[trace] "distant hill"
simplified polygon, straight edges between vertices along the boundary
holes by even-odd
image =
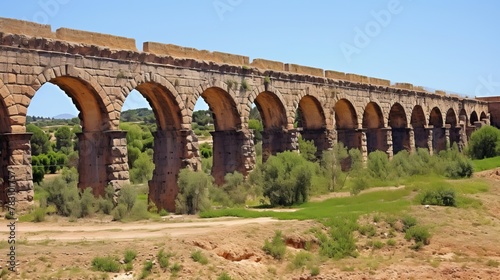
[[[53,119],[60,119],[58,120],[68,119],[68,120],[77,117],[71,114],[60,114],[55,116],[54,115]]]

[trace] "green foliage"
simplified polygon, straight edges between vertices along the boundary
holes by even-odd
[[[263,247],[264,248],[262,248],[266,254],[270,255],[275,259],[279,260],[283,259],[284,256],[286,252],[286,245],[284,241],[282,236],[282,232],[278,230],[279,231],[275,231],[275,234],[271,241],[267,240],[266,239]]]
[[[139,279],[144,279],[148,277],[151,273],[153,266],[154,265],[152,261],[148,260],[149,261],[145,261],[143,268],[139,277]]]
[[[113,217],[113,220],[118,221],[122,221],[127,215],[127,205],[119,203],[116,207],[115,207],[111,213]]]
[[[45,221],[46,212],[46,208],[42,208],[40,207],[33,210],[33,222],[35,222],[36,223]]]
[[[74,135],[70,128],[67,126],[62,126],[57,129],[54,135],[55,135],[56,139],[56,147],[57,151],[60,151],[66,154],[68,154],[73,151],[73,141]]]
[[[472,161],[473,163],[473,167],[474,171],[479,172],[481,171],[494,169],[498,167],[500,167],[500,156],[496,156],[498,157],[488,158],[477,160],[477,159]]]
[[[303,137],[299,137],[298,141],[299,143],[299,147],[300,155],[306,159],[308,161],[313,162],[317,160],[316,154],[317,150],[313,140],[305,140],[301,138]]]
[[[191,253],[191,256],[192,260],[201,264],[204,265],[208,264],[208,258],[200,251],[202,250],[196,250]]]
[[[49,136],[41,129],[37,126],[32,124],[28,124],[26,127],[26,131],[29,132],[33,133],[33,134],[30,140],[31,142],[31,151],[33,156],[37,156],[41,154],[47,154],[51,149],[50,141],[49,140]]]
[[[392,247],[396,246],[397,242],[393,239],[388,239],[386,243],[387,245]]]
[[[303,267],[307,265],[308,262],[312,261],[313,257],[313,256],[311,253],[302,251],[300,252],[298,252],[294,257],[292,261],[292,265],[294,269],[298,269]]]
[[[283,152],[269,158],[262,166],[262,179],[264,196],[268,197],[272,206],[280,205],[285,206],[302,203],[308,200],[312,176],[314,171],[314,166],[303,157],[296,153],[292,152]]]
[[[250,89],[250,87],[248,83],[245,79],[242,79],[241,84],[241,90],[244,90],[245,91]]]
[[[212,177],[202,172],[196,172],[187,168],[180,171],[178,179],[179,192],[176,198],[176,213],[192,214],[209,209],[210,203],[208,193],[209,188],[212,184]]]
[[[258,119],[254,119],[250,118],[248,122],[248,125],[249,129],[252,129],[254,134],[254,143],[256,143],[263,140],[262,139],[263,125],[262,121]]]
[[[470,156],[474,159],[481,159],[493,157],[500,155],[500,130],[492,126],[484,126],[479,129],[473,132],[468,143],[467,151]]]
[[[317,266],[313,266],[312,268],[311,266],[311,270],[310,272],[312,277],[319,275],[320,273],[320,268]]]
[[[357,228],[358,226],[354,217],[335,217],[337,218],[332,218],[325,222],[325,225],[330,227],[328,235],[321,232],[317,234],[320,244],[320,254],[330,258],[339,259],[350,256],[355,257],[357,256],[355,239],[354,238],[353,233]]]
[[[322,156],[321,165],[324,175],[329,179],[329,183],[328,188],[331,192],[342,188],[343,184],[340,180],[343,174],[342,169],[342,162],[348,158],[349,156],[347,149],[342,142],[338,143],[339,144],[334,144],[331,150],[324,151]]]
[[[459,152],[456,142],[453,147],[445,151],[440,152],[439,157],[444,167],[444,173],[446,177],[454,179],[459,178],[467,178],[472,176],[473,170],[473,166],[472,161]]]
[[[126,249],[124,253],[124,262],[126,263],[130,263],[135,259],[137,255],[137,251],[136,251],[132,249]]]
[[[175,276],[180,270],[181,272],[182,267],[183,266],[177,263],[175,263],[171,266],[170,270],[172,274],[173,275]]]
[[[135,160],[133,168],[130,171],[130,177],[132,182],[136,184],[138,184],[146,182],[151,179],[153,175],[154,165],[153,160],[152,162],[152,157],[145,153],[141,153],[138,158],[139,159]]]
[[[403,217],[401,221],[403,224],[403,232],[405,232],[410,228],[417,225],[417,221],[415,217],[407,215]]]
[[[136,201],[137,197],[137,191],[135,187],[130,185],[126,185],[122,187],[120,191],[120,195],[118,199],[118,203],[121,204],[125,205],[127,211],[131,211]]]
[[[363,159],[361,151],[358,149],[350,149],[348,153],[349,154],[350,164],[350,172],[353,173],[357,174],[358,172],[362,170],[363,166]]]
[[[384,152],[380,151],[376,151],[372,152],[368,155],[367,168],[372,178],[385,179],[386,179],[389,173],[389,160],[387,154]]]
[[[357,176],[351,181],[353,181],[353,185],[350,191],[351,194],[353,195],[357,195],[363,190],[367,188],[369,183],[367,176],[361,174]]]
[[[231,276],[226,272],[224,272],[218,276],[217,279],[218,280],[232,280]]]
[[[377,240],[373,242],[373,248],[376,249],[380,249],[384,247],[385,245],[382,241],[378,240]]]
[[[200,154],[203,158],[211,158],[213,155],[213,149],[211,145],[207,143],[203,143],[199,146]]]
[[[144,220],[149,218],[150,217],[150,213],[148,210],[148,206],[146,201],[140,200],[135,203],[133,207],[128,213],[127,220],[133,221]]]
[[[437,188],[439,189],[426,189],[419,193],[417,200],[423,205],[427,205],[450,206],[456,206],[456,193],[454,189],[442,187]]]
[[[32,162],[33,182],[36,183],[40,183],[43,181],[45,173],[45,169],[41,159],[40,156],[32,156]]]
[[[91,188],[87,188],[82,192],[80,193],[81,211],[81,217],[84,217],[89,216],[95,213],[97,209],[98,205],[98,202],[94,196],[94,195]]]
[[[368,237],[372,237],[376,235],[376,228],[372,225],[361,225],[363,226],[359,226],[358,231],[361,234]]]
[[[92,260],[91,264],[93,269],[97,271],[108,272],[119,272],[120,270],[120,263],[117,261],[115,257],[109,256],[105,256],[107,257],[96,257]]]
[[[169,260],[172,255],[170,254],[165,253],[164,249],[162,248],[157,254],[157,260],[161,268],[166,269],[168,268],[169,264]]]
[[[192,119],[193,123],[197,123],[200,126],[206,126],[209,124],[214,124],[213,114],[211,111],[207,110],[196,110],[198,111],[194,111],[193,114]]]
[[[225,183],[223,186],[224,191],[228,194],[229,198],[231,201],[232,205],[244,205],[250,188],[250,186],[244,182],[244,176],[240,173],[235,171],[234,173],[229,173],[224,176]]]
[[[420,226],[416,225],[411,227],[405,232],[405,239],[408,240],[414,240],[416,244],[421,243],[427,246],[430,242],[430,236],[431,236],[427,228]]]

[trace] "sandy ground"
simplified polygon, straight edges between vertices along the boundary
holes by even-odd
[[[410,213],[417,217],[419,222],[428,226],[432,234],[431,243],[419,251],[412,250],[402,234],[397,234],[393,238],[396,242],[396,246],[385,246],[379,250],[367,245],[375,239],[386,243],[389,226],[383,221],[375,224],[377,231],[376,237],[369,239],[356,233],[358,257],[336,260],[319,258],[318,250],[311,229],[322,230],[322,225],[312,221],[279,221],[268,218],[250,219],[225,218],[215,219],[198,219],[193,216],[165,217],[163,221],[126,223],[112,222],[108,218],[83,219],[73,223],[63,218],[52,218],[42,223],[16,223],[16,255],[18,263],[18,273],[8,275],[7,279],[138,279],[146,259],[156,261],[155,255],[162,249],[171,254],[170,265],[177,264],[182,268],[176,274],[169,269],[162,269],[156,262],[148,279],[217,279],[224,271],[234,279],[500,279],[500,170],[484,172],[476,175],[485,178],[491,185],[490,192],[472,195],[483,202],[483,209],[466,209],[414,206]],[[107,273],[97,272],[90,269],[93,257],[110,255],[122,259],[126,249],[134,249],[138,254],[131,273]],[[285,260],[274,260],[263,252],[262,247],[265,240],[272,238],[276,230],[282,230],[288,245]],[[297,268],[292,265],[295,254],[302,252],[306,240],[313,244],[310,250],[314,258],[305,266]],[[0,246],[1,265],[5,267],[8,234],[6,230],[7,221],[1,219]],[[208,264],[203,265],[192,260],[191,253],[199,249],[208,259]],[[312,276],[308,265],[317,266],[319,270],[318,276]],[[363,217],[359,223],[373,224],[372,217]],[[327,199],[330,195],[318,199]]]

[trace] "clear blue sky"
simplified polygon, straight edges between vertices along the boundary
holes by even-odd
[[[331,0],[318,1],[226,0],[140,1],[114,1],[41,0],[37,1],[5,1],[0,11],[0,17],[23,19],[51,25],[53,30],[62,27],[105,33],[135,38],[140,50],[144,41],[153,41],[244,55],[254,58],[262,58],[388,79],[394,82],[407,82],[435,89],[441,89],[470,96],[483,96],[500,95],[500,1],[489,0],[479,1],[452,0],[430,1],[392,0],[349,1]],[[51,116],[66,112],[76,114],[76,110],[63,94],[55,101],[49,96],[56,91],[43,88],[44,94],[36,95],[27,114]],[[139,96],[131,96],[126,103],[126,108],[144,107],[146,102]]]

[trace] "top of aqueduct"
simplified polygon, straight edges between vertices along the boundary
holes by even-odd
[[[16,19],[0,18],[0,45],[43,50],[65,52],[87,56],[107,57],[114,59],[136,60],[142,62],[148,62],[177,65],[180,59],[184,59],[182,66],[194,66],[201,64],[227,65],[245,70],[253,69],[259,72],[266,71],[266,73],[287,73],[293,75],[295,79],[323,83],[330,79],[410,91],[427,94],[434,94],[459,99],[465,99],[457,94],[450,94],[441,90],[430,91],[421,86],[415,86],[410,83],[393,83],[389,80],[330,70],[257,58],[251,60],[246,56],[197,49],[153,42],[144,42],[142,51],[137,49],[135,39],[111,35],[65,28],[60,28],[53,32],[50,25],[40,24]],[[179,58],[172,64],[168,57]],[[71,44],[60,44],[61,40]]]

